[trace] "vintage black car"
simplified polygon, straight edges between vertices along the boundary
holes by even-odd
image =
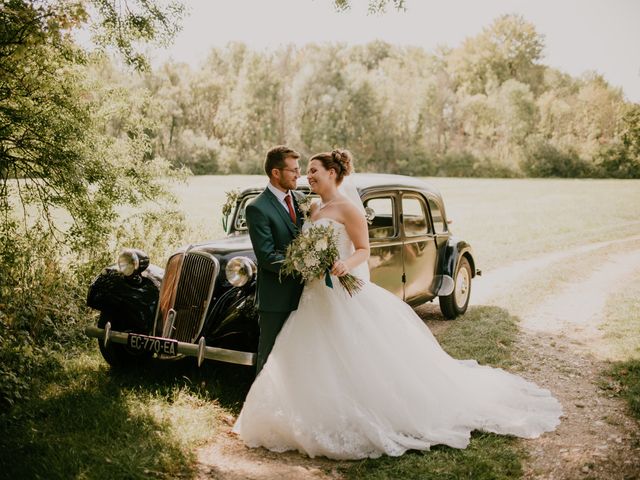
[[[262,186],[244,190],[238,197],[230,214],[226,238],[185,246],[172,254],[164,269],[149,263],[149,257],[141,250],[127,249],[120,254],[117,264],[107,267],[90,285],[87,304],[101,312],[97,326],[87,327],[86,334],[97,339],[103,357],[111,366],[130,366],[152,356],[163,357],[195,356],[199,364],[206,359],[254,366],[259,331],[255,306],[256,260],[249,237],[244,213],[247,205],[263,190]],[[414,306],[438,298],[444,318],[453,319],[468,309],[472,278],[479,274],[471,247],[468,243],[453,236],[450,231],[441,194],[424,182],[407,176],[374,174],[357,174],[352,177],[364,204],[368,218],[371,253],[369,261],[371,280]],[[300,179],[298,189],[310,193],[305,179]]]

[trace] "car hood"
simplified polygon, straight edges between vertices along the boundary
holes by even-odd
[[[183,252],[187,250],[194,251],[204,251],[211,254],[216,254],[221,256],[225,256],[229,254],[245,252],[253,250],[249,235],[247,234],[243,234],[239,235],[235,235],[220,239],[212,240],[207,241],[182,247],[176,253]]]

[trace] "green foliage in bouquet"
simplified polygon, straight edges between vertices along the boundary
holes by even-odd
[[[327,286],[333,288],[330,272],[332,265],[339,259],[339,255],[332,226],[314,225],[304,231],[288,245],[280,274],[301,275],[303,282],[323,277]],[[340,283],[351,296],[358,292],[363,285],[363,281],[351,274],[338,277]]]

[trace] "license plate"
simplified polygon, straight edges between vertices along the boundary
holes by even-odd
[[[152,337],[148,336],[130,333],[128,336],[127,344],[130,349],[141,351],[146,351],[158,354],[171,355],[177,355],[177,350],[178,342],[174,340],[156,337]]]

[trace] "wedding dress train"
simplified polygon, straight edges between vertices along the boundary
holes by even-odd
[[[309,282],[305,287],[298,309],[292,313],[280,333],[267,362],[252,386],[233,430],[250,447],[262,446],[274,451],[297,450],[311,456],[324,456],[335,459],[356,459],[386,455],[397,456],[410,449],[429,449],[431,445],[442,444],[461,449],[468,445],[471,431],[476,430],[534,438],[557,427],[562,411],[561,405],[549,392],[522,378],[500,369],[479,365],[475,360],[456,360],[445,352],[422,321],[408,305],[382,288],[367,281],[358,293],[351,298],[334,278],[334,288],[327,287],[323,280]],[[343,224],[324,217],[315,223],[332,223],[336,232],[341,258],[346,258],[354,251]],[[365,265],[351,272],[362,278],[369,278]]]

